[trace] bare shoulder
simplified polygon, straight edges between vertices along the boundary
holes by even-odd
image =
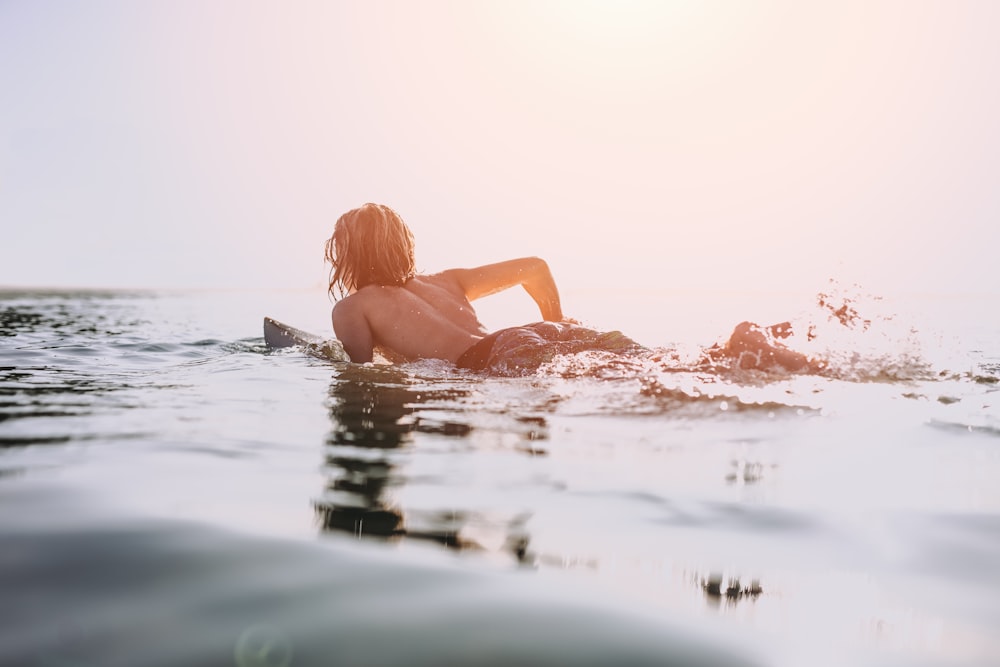
[[[453,268],[433,274],[421,275],[416,278],[423,282],[446,290],[458,294],[464,294],[462,284],[460,279],[463,273],[467,269]]]
[[[366,298],[361,291],[339,300],[334,306],[331,315],[334,332],[352,361],[356,363],[364,363],[372,360],[374,342],[373,333],[365,313],[365,306]]]
[[[405,312],[416,310],[428,300],[428,287],[432,292],[445,286],[438,281],[429,280],[430,277],[419,276],[410,281],[405,287],[369,285],[341,299],[334,305],[333,312],[335,323],[338,319],[344,322],[366,320],[374,326],[387,318],[394,320]]]
[[[367,326],[367,319],[365,313],[368,299],[363,291],[354,293],[339,300],[334,304],[331,315],[333,327],[339,339],[344,333],[362,326]]]
[[[365,296],[360,292],[356,292],[339,299],[334,303],[332,311],[334,317],[342,317],[358,315],[362,312]]]

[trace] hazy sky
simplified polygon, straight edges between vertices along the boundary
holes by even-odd
[[[0,0],[0,285],[161,286],[313,286],[325,280],[322,245],[339,213],[369,200],[386,203],[398,210],[417,235],[418,267],[429,271],[532,254],[547,258],[564,288],[595,286],[818,290],[831,278],[880,290],[999,292],[1000,203],[1000,2],[630,2],[626,0],[547,2],[269,2],[179,1],[61,2]]]

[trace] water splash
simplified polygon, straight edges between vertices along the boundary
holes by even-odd
[[[830,376],[844,380],[858,382],[899,382],[932,380],[942,374],[948,375],[957,362],[953,354],[944,356],[934,353],[940,351],[934,340],[935,332],[922,332],[918,329],[915,315],[906,312],[903,305],[867,291],[857,283],[846,288],[832,279],[828,287],[816,295],[814,310],[805,314],[805,349],[811,354],[826,361]]]

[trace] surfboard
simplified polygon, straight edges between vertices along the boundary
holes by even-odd
[[[334,361],[350,361],[340,342],[335,339],[330,339],[295,328],[268,317],[264,317],[263,328],[265,343],[270,349],[278,349],[299,346],[312,356]]]
[[[325,342],[321,336],[315,335],[279,322],[269,317],[265,317],[263,327],[265,343],[272,348],[279,348],[290,347],[298,345],[319,344]]]

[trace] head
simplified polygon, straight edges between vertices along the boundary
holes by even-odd
[[[369,285],[392,286],[401,286],[414,276],[414,240],[411,231],[395,211],[384,205],[368,203],[342,215],[337,221],[332,237],[326,242],[325,257],[332,265],[328,289],[332,295],[335,289],[342,295],[350,293]]]

